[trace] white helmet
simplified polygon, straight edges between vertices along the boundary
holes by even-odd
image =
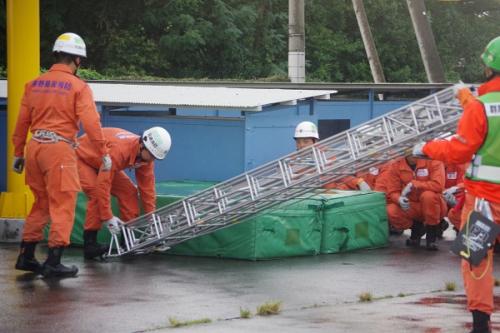
[[[314,138],[318,140],[319,140],[319,136],[318,132],[317,127],[314,123],[307,121],[305,121],[300,123],[296,126],[294,138],[296,139],[299,138]]]
[[[156,159],[161,160],[165,158],[170,149],[171,145],[171,139],[170,135],[167,130],[161,127],[152,127],[152,128],[145,130],[142,136],[142,141],[145,147]]]
[[[78,34],[72,33],[67,32],[59,36],[55,42],[53,48],[53,52],[62,52],[68,54],[82,57],[86,58],[86,46],[83,40]]]

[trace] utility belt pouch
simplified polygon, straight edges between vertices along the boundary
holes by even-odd
[[[500,226],[482,214],[476,211],[472,211],[469,216],[467,222],[457,236],[451,247],[451,251],[469,262],[473,266],[478,266],[486,256],[489,249],[493,247],[497,236],[500,232]]]

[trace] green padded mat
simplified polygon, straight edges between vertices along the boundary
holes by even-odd
[[[239,224],[184,242],[173,247],[168,253],[186,255],[256,260],[295,256],[314,255],[320,253],[332,253],[349,251],[357,249],[381,247],[387,245],[388,237],[388,229],[385,198],[384,194],[376,192],[336,191],[336,194],[320,194],[304,200],[292,200],[267,210]]]
[[[323,194],[316,197],[322,197],[324,204],[322,208],[323,230],[321,248],[321,253],[334,253],[366,248],[374,248],[387,245],[388,239],[388,223],[386,211],[386,207],[385,194],[378,192],[360,192],[350,191],[340,192],[336,194]]]
[[[156,187],[157,197],[156,202],[158,208],[165,206],[185,197],[200,191],[217,183],[213,182],[192,181],[170,181],[166,182],[157,182]],[[87,199],[84,193],[78,193],[77,204],[75,214],[75,220],[70,240],[72,245],[83,245],[83,229],[86,213]],[[98,235],[98,242],[105,244],[109,243],[110,239],[110,234],[107,228],[102,228]],[[117,202],[115,198],[112,198],[112,211],[118,216],[119,212]],[[47,238],[48,232],[46,227],[45,234],[45,238]]]
[[[306,199],[294,199],[276,206],[235,225],[190,240],[175,246],[167,252],[171,254],[256,260],[295,256],[314,255],[320,253],[335,253],[364,248],[373,248],[387,245],[388,229],[384,194],[376,192],[336,191],[334,194],[319,194]],[[170,181],[157,183],[157,207],[164,206],[216,184],[208,182]],[[83,193],[78,194],[75,222],[71,236],[71,245],[83,245],[83,226],[85,217],[87,200]],[[98,234],[98,242],[109,243],[110,235],[105,227]],[[112,206],[114,213],[118,214],[116,201],[113,197]]]
[[[293,256],[314,255],[320,253],[322,227],[322,223],[319,218],[318,209],[322,204],[321,200],[311,199],[304,200],[291,200],[263,212],[240,223],[182,243],[173,247],[168,253],[174,254],[228,258],[256,260],[257,259],[269,259]]]

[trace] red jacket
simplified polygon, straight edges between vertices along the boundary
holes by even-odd
[[[462,116],[458,124],[456,135],[450,140],[437,140],[428,142],[423,148],[423,152],[431,158],[443,161],[449,164],[458,164],[470,162],[476,152],[481,146],[486,138],[487,134],[487,120],[483,105],[478,99],[467,99],[463,105],[464,111]],[[500,184],[498,184],[482,181],[476,181],[465,178],[464,183],[466,190],[473,195],[496,203],[500,203]],[[500,92],[500,76],[496,76],[491,80],[480,86],[479,91],[480,96],[490,92]]]
[[[445,189],[447,189],[453,186],[456,186],[463,183],[464,179],[465,168],[465,164],[446,164],[445,167]]]
[[[432,191],[440,194],[444,189],[445,178],[444,173],[444,166],[442,162],[432,160],[418,159],[415,171],[410,168],[405,158],[401,158],[389,166],[385,179],[386,180],[387,194],[391,202],[398,204],[402,189],[411,181],[413,184],[414,188],[410,193],[408,197],[411,201],[418,201],[421,192],[426,191]]]
[[[99,207],[101,220],[108,220],[112,218],[113,214],[111,208],[110,196],[113,178],[116,173],[128,168],[134,168],[136,179],[143,207],[146,213],[150,213],[156,209],[156,199],[154,169],[154,162],[145,163],[136,160],[140,149],[140,137],[135,134],[119,128],[103,128],[103,132],[106,139],[106,143],[112,162],[112,169],[109,171],[101,171],[100,169],[102,162],[101,158],[92,145],[88,136],[84,135],[78,138],[79,144],[77,151],[78,163],[85,163],[99,172],[97,182]]]
[[[382,174],[389,164],[391,162],[372,167],[366,172],[361,173],[357,173],[356,176],[362,178],[371,188],[373,191],[376,187],[376,184],[378,177]]]
[[[83,81],[73,74],[68,66],[63,64],[55,64],[45,73],[25,85],[25,91],[21,103],[21,107],[12,140],[14,145],[14,156],[19,157],[24,156],[24,151],[28,129],[33,133],[39,129],[52,131],[65,138],[75,142],[79,128],[79,122],[81,121],[84,129],[100,157],[105,154],[105,143],[100,123],[100,118],[95,105],[90,87]]]

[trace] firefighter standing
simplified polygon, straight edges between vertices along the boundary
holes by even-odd
[[[479,87],[478,92],[479,97],[475,98],[469,89],[459,85],[455,86],[456,95],[464,110],[463,114],[458,124],[456,135],[450,140],[438,140],[419,144],[414,147],[414,155],[423,155],[449,163],[462,163],[471,162],[465,176],[464,183],[466,195],[462,216],[462,229],[471,210],[483,208],[482,212],[497,223],[500,223],[500,73],[500,37],[496,37],[486,47],[481,57],[485,67],[486,82]],[[473,317],[473,333],[491,332],[490,321],[490,316],[494,309],[493,300],[493,250],[490,249],[480,265],[476,267],[471,266],[468,261],[463,259],[461,266],[467,298],[467,306]]]
[[[13,170],[21,174],[26,164],[26,181],[34,195],[35,201],[25,223],[20,253],[16,263],[16,269],[40,273],[45,277],[60,277],[75,276],[79,270],[75,266],[67,267],[60,263],[63,248],[69,245],[71,232],[73,225],[77,194],[80,187],[74,148],[80,121],[96,149],[101,163],[106,169],[111,167],[111,161],[105,150],[105,143],[100,123],[100,118],[97,112],[90,87],[75,75],[83,58],[86,58],[86,48],[84,42],[78,35],[71,33],[64,33],[57,38],[53,48],[55,63],[48,71],[26,85],[16,126],[12,139],[15,148]],[[43,229],[50,219],[51,225],[48,240],[48,257],[42,266],[34,257],[36,244],[43,239]],[[32,139],[26,144],[28,130],[32,133]]]

